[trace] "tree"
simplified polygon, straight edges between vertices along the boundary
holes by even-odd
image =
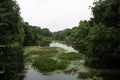
[[[119,13],[120,5],[120,0],[105,0],[103,1],[94,7],[93,8],[93,13],[94,17],[93,19],[94,27],[91,28],[90,31],[88,38],[89,38],[89,54],[88,58],[89,57],[87,61],[88,61],[87,63],[92,66],[97,67],[101,67],[108,68],[108,67],[110,68],[115,67],[119,68],[120,67],[119,63],[120,65],[119,59],[120,61],[120,35],[119,37],[120,31],[120,27],[119,23],[120,19]]]
[[[52,40],[51,41],[52,35],[53,34],[49,31],[50,30],[46,28],[44,29],[39,28],[41,27],[35,26],[30,25],[26,22],[23,23],[25,33],[24,42],[24,46],[32,46],[30,45],[39,46],[48,46],[49,44]]]
[[[23,40],[24,39],[20,39],[24,37],[24,36],[20,34],[24,34],[22,30],[21,25],[19,25],[20,20],[20,16],[19,7],[15,0],[0,0],[0,72],[3,72],[1,73],[0,74],[0,79],[3,80],[18,80],[18,73],[22,70],[24,66],[23,65],[23,54],[22,45],[21,47]]]
[[[69,38],[71,44],[74,48],[80,52],[84,53],[85,54],[86,54],[88,50],[87,47],[87,37],[89,33],[89,30],[90,26],[88,21],[80,21],[79,26],[75,28],[73,28],[71,34]]]
[[[53,35],[54,40],[65,41],[67,41],[68,36],[71,34],[71,29],[66,29],[56,32],[54,32]]]
[[[17,3],[15,2],[17,1],[9,0],[2,0],[0,1],[1,5],[0,3],[1,8],[0,6],[1,10],[0,8],[1,13],[0,20],[0,28],[1,26],[0,31],[1,31],[0,36],[1,36],[0,40],[0,44],[10,44],[16,42],[18,42],[19,38],[19,34],[20,30],[19,32],[19,26],[18,25],[20,16],[19,7]]]
[[[107,26],[108,27],[113,27],[111,26],[118,27],[120,26],[120,21],[119,23],[120,19],[120,14],[119,16],[120,12],[120,0],[105,0],[103,1],[91,9],[93,10],[94,22],[95,24],[99,24],[100,23]]]

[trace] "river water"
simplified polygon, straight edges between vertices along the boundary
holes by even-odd
[[[77,80],[75,76],[66,75],[64,74],[51,74],[49,75],[43,74],[39,72],[33,68],[32,68],[30,64],[28,68],[26,75],[20,80]],[[65,45],[58,43],[53,42],[53,43],[50,44],[50,47],[59,47],[64,49],[68,52],[78,52],[75,50],[70,46]]]
[[[77,80],[75,77],[66,75],[64,74],[43,74],[37,71],[33,68],[30,66],[29,65],[29,69],[26,74],[23,78],[22,80]]]
[[[23,78],[22,76],[22,79],[19,80],[79,80],[75,77],[77,76],[68,75],[64,74],[57,73],[59,74],[56,73],[48,75],[44,74],[41,73],[36,70],[32,67],[31,66],[30,64],[29,66],[26,74]],[[120,80],[120,70],[115,70],[117,71],[113,70],[108,70],[106,74],[106,71],[107,70],[102,70],[104,71],[105,71],[105,72],[100,74],[99,76],[103,78],[101,79],[91,79],[94,80]],[[50,45],[50,47],[58,47],[62,48],[66,50],[66,52],[77,52],[75,49],[70,46],[65,45],[63,44],[52,42]],[[86,79],[79,79],[82,80],[86,80]],[[85,68],[83,65],[83,70]],[[87,80],[90,80],[88,78]],[[81,69],[82,71],[82,66]]]
[[[50,47],[58,47],[62,48],[66,50],[66,52],[79,52],[77,51],[73,48],[70,46],[64,45],[66,44],[61,44],[56,42],[52,42],[50,45]]]

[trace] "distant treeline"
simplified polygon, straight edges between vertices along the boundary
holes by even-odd
[[[41,29],[40,27],[34,26],[29,25],[27,22],[22,22],[21,26],[23,27],[23,36],[24,34],[23,41],[24,39],[23,45],[25,46],[29,46],[33,45],[37,46],[35,45],[40,46],[49,46],[49,42],[50,44],[52,40],[52,32],[48,31],[50,30],[46,28]]]
[[[19,78],[19,74],[24,67],[24,62],[23,57],[24,59],[23,52],[23,46],[29,46],[33,45],[42,46],[48,46],[52,39],[52,37],[51,39],[52,34],[47,28],[41,29],[40,27],[34,26],[29,25],[27,22],[24,22],[20,15],[20,10],[19,6],[16,1],[17,0],[0,0],[0,80],[18,80]]]
[[[80,21],[79,25],[71,29],[66,29],[61,31],[55,32],[53,34],[53,39],[56,40],[60,41],[64,41],[68,44],[72,45],[74,48],[80,52],[81,52],[86,55],[86,64],[93,67],[104,68],[120,68],[120,0],[101,0],[94,2],[95,7],[91,7],[93,14],[93,18],[92,18],[89,20]]]

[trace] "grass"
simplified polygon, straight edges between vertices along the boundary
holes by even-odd
[[[70,60],[79,60],[83,58],[85,56],[83,54],[74,52],[70,52],[66,53],[63,53],[58,56],[59,59]]]
[[[25,61],[28,62],[32,63],[32,66],[36,69],[41,72],[51,72],[57,70],[61,70],[66,69],[66,68],[70,62],[71,61],[63,60],[59,60],[55,57],[59,56],[59,54],[64,53],[64,49],[56,47],[45,47],[33,46],[29,46],[24,48]]]
[[[84,56],[84,55],[79,53],[71,52],[66,53],[64,49],[56,47],[45,47],[33,46],[29,46],[24,48],[24,53],[26,62],[30,62],[34,68],[43,73],[51,72],[59,70],[61,70],[61,71],[66,69],[71,65],[71,61],[79,60],[83,58]]]
[[[38,58],[36,59],[35,59],[32,65],[33,67],[41,72],[51,72],[52,71],[65,69],[68,65],[69,63],[69,61],[59,61],[58,63],[58,61],[51,58]]]
[[[31,62],[35,59],[34,58],[40,57],[39,58],[49,57],[53,57],[54,56],[59,52],[57,47],[46,47],[32,46],[27,46],[29,47],[25,47],[24,50],[25,61],[30,62]]]
[[[24,54],[27,54],[32,51],[36,51],[39,50],[40,47],[38,46],[27,46],[25,47],[24,48]]]
[[[35,46],[31,47],[26,47],[25,51],[25,55],[40,55],[41,56],[49,54],[48,55],[51,53],[58,53],[58,51],[56,47],[40,47]]]

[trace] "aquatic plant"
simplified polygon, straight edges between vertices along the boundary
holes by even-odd
[[[24,48],[24,52],[25,62],[32,62],[34,58],[41,57],[41,58],[48,57],[53,57],[59,52],[57,47],[45,47],[33,46],[29,46]]]
[[[66,60],[64,60],[57,62],[57,66],[56,64],[57,69],[61,69],[60,70],[68,68],[67,67],[69,63],[70,65],[70,61]]]
[[[83,58],[85,56],[83,54],[74,52],[70,52],[66,53],[63,53],[58,56],[59,59],[70,60],[79,60]]]
[[[59,61],[58,63],[58,61],[51,58],[38,58],[36,59],[35,59],[32,65],[33,67],[41,72],[51,72],[51,71],[64,69],[68,66],[69,62],[70,61]]]
[[[31,47],[26,47],[24,50],[26,55],[41,55],[43,52],[43,54],[50,53],[58,53],[58,51],[56,47],[45,47],[33,46],[29,46]]]

